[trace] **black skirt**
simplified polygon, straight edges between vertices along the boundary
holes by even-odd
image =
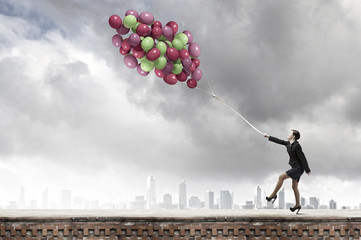
[[[304,171],[302,167],[300,166],[296,166],[298,167],[293,167],[293,168],[287,171],[286,172],[287,175],[294,180],[297,180],[295,181],[299,182],[300,178]]]

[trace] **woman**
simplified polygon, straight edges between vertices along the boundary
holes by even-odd
[[[298,189],[298,185],[300,178],[304,171],[309,175],[311,174],[311,170],[310,170],[305,156],[300,145],[297,140],[300,138],[300,133],[296,130],[291,130],[291,131],[288,137],[288,141],[284,141],[274,137],[270,136],[267,134],[263,133],[263,136],[267,138],[271,141],[280,144],[285,145],[288,153],[290,157],[289,162],[292,168],[286,172],[280,175],[278,181],[274,190],[272,194],[268,197],[266,197],[266,200],[269,201],[273,200],[272,203],[277,199],[277,194],[281,187],[282,187],[283,181],[289,178],[292,178],[292,188],[294,192],[296,202],[295,206],[289,209],[293,212],[297,209],[297,215],[301,208],[300,201],[300,195]]]

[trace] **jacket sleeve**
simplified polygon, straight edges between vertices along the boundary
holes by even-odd
[[[296,149],[295,149],[298,156],[300,160],[302,167],[305,171],[307,173],[311,172],[310,167],[309,169],[308,163],[304,154],[300,145],[298,145]]]
[[[287,144],[287,141],[282,140],[275,137],[270,136],[269,138],[269,142],[270,141],[274,142],[278,144],[285,145]]]

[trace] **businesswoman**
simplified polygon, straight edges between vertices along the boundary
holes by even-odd
[[[301,208],[300,200],[300,196],[298,188],[298,184],[301,176],[305,171],[308,175],[312,174],[305,156],[302,150],[301,146],[297,140],[300,138],[300,133],[296,130],[291,130],[291,131],[288,137],[288,141],[281,140],[277,138],[270,136],[267,134],[263,133],[263,136],[267,138],[271,141],[278,144],[285,145],[290,158],[289,160],[289,164],[292,168],[279,176],[278,181],[274,190],[270,196],[265,198],[268,201],[272,201],[272,204],[277,198],[277,194],[283,184],[284,180],[289,179],[287,178],[292,178],[292,188],[294,192],[296,202],[295,206],[289,209],[293,212],[297,210],[297,215]]]

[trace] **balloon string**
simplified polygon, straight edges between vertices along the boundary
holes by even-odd
[[[238,112],[228,105],[221,99],[218,96],[214,95],[212,96],[216,99],[229,109],[235,113],[240,117],[251,127],[256,131],[262,135],[263,135],[263,133],[255,127],[244,117]]]

